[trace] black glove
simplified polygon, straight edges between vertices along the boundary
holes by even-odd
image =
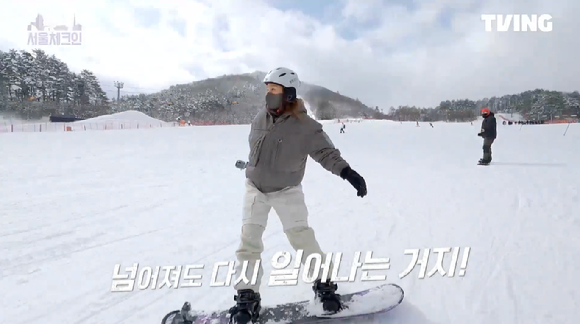
[[[350,167],[346,167],[341,171],[340,176],[343,179],[348,181],[357,191],[357,196],[362,197],[363,197],[367,194],[367,190],[366,183],[363,177],[359,175],[356,171],[352,170]]]

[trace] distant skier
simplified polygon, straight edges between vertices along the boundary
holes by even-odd
[[[433,124],[430,122],[429,121],[429,125],[433,128],[434,128]]]
[[[342,125],[340,129],[340,133],[345,133],[345,127],[346,127],[344,123],[342,123]]]
[[[262,236],[265,230],[270,210],[274,208],[279,217],[286,235],[292,247],[296,250],[304,250],[302,265],[309,255],[316,253],[324,255],[315,237],[315,233],[308,223],[308,212],[301,183],[303,179],[308,155],[328,171],[348,181],[357,191],[358,197],[364,197],[367,193],[365,180],[344,160],[318,122],[308,116],[302,100],[296,98],[296,88],[301,83],[295,71],[281,67],[270,71],[264,79],[267,89],[265,109],[261,109],[252,123],[249,138],[250,154],[246,169],[246,179],[240,244],[236,252],[238,263],[236,273],[241,276],[243,262],[247,261],[246,277],[251,279],[254,272],[254,266],[264,250]],[[238,324],[244,324],[257,319],[261,306],[261,299],[259,291],[263,270],[261,262],[256,283],[240,281],[235,287],[237,294],[234,298],[237,304],[229,310],[232,322]],[[315,295],[323,305],[324,311],[335,312],[341,309],[340,295],[336,295],[337,285],[330,281],[331,273],[324,279],[320,270],[318,278],[314,283],[313,288]]]
[[[483,108],[481,112],[481,116],[483,117],[483,120],[480,133],[477,134],[484,139],[483,144],[483,158],[479,160],[479,164],[488,165],[492,160],[492,154],[491,147],[497,135],[496,120],[493,112],[492,112],[487,108]]]

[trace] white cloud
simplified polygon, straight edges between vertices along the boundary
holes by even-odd
[[[380,8],[385,9],[385,6],[382,1],[378,0],[368,0],[364,1],[345,1],[343,7],[341,11],[343,17],[347,19],[353,19],[359,22],[367,22],[379,18],[380,18],[381,11],[375,9]]]
[[[83,27],[83,45],[78,47],[48,46],[41,47],[66,62],[73,70],[90,69],[101,79],[106,90],[112,90],[112,80],[125,81],[124,93],[165,89],[171,85],[225,74],[267,70],[277,66],[287,66],[295,69],[303,80],[321,85],[359,99],[368,104],[384,107],[402,105],[435,106],[442,100],[468,98],[476,99],[540,88],[568,91],[577,90],[580,70],[576,57],[580,49],[578,34],[580,23],[574,15],[580,7],[576,0],[541,0],[442,0],[415,2],[415,8],[410,8],[405,1],[348,0],[332,22],[315,20],[310,13],[303,14],[297,11],[281,11],[260,0],[189,1],[185,0],[145,1],[71,1],[59,0],[48,2],[28,0],[25,6],[16,2],[4,2],[0,16],[0,49],[28,49],[26,27],[40,12],[48,25],[71,25],[73,14]],[[486,33],[480,15],[484,13],[552,14],[554,30],[550,33]],[[135,17],[136,8],[152,8],[160,10],[159,21],[147,16]],[[184,23],[184,37],[176,27],[180,20]],[[345,31],[359,36],[343,38]],[[150,28],[142,23],[150,19]]]

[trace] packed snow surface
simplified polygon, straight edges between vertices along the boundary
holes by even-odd
[[[340,123],[323,126],[350,165],[367,179],[369,195],[359,199],[350,184],[331,174],[310,159],[303,185],[310,213],[310,222],[324,251],[344,253],[339,276],[348,276],[355,252],[374,250],[374,257],[391,258],[386,280],[403,286],[406,296],[403,303],[391,312],[369,319],[356,319],[356,323],[401,324],[577,323],[580,316],[579,269],[580,243],[580,149],[580,124],[572,124],[564,137],[565,125],[498,126],[498,138],[493,146],[494,165],[476,166],[482,152],[478,125],[437,123],[434,128],[413,123],[366,122],[348,124],[345,134],[339,134]],[[236,160],[248,157],[247,126],[234,126],[138,129],[111,132],[13,133],[0,136],[0,311],[2,323],[159,324],[163,316],[189,300],[195,310],[227,309],[233,305],[232,287],[209,287],[214,262],[236,260],[245,174],[233,166]],[[203,287],[150,289],[111,293],[113,266],[130,267],[133,263],[153,267],[205,264],[205,269],[192,274],[202,274]],[[420,265],[404,278],[399,278],[413,258],[404,249],[456,247],[472,249],[464,276],[459,276],[460,261],[452,278],[438,273],[419,280]],[[292,251],[274,211],[264,237],[265,274],[262,292],[263,305],[310,299],[313,293],[309,284],[286,287],[267,287],[271,257],[278,251]],[[361,282],[359,272],[355,283],[339,283],[339,291],[346,293],[374,286],[380,282]],[[437,254],[431,254],[426,271],[430,272],[437,264]],[[444,269],[449,272],[450,254],[445,257]],[[218,281],[224,281],[226,269],[221,269]],[[156,287],[164,280],[162,271]]]

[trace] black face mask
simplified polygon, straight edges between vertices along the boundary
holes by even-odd
[[[277,110],[282,107],[283,98],[284,94],[275,94],[267,93],[266,98],[267,109],[271,112],[273,113],[277,113]]]

